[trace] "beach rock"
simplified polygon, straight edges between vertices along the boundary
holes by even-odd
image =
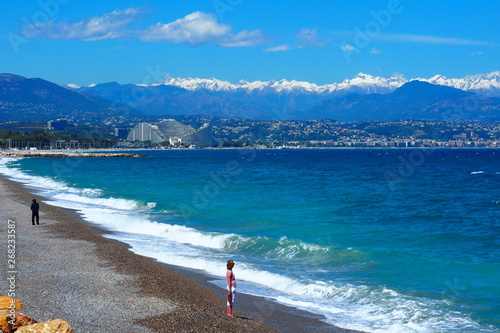
[[[22,304],[19,300],[6,296],[0,296],[0,310],[9,309],[23,310],[23,306]]]
[[[36,323],[38,322],[34,319],[21,313],[16,311],[6,310],[0,310],[0,332],[5,333],[11,333],[16,331],[16,328]]]
[[[17,333],[74,333],[74,331],[68,322],[61,319],[54,319],[56,320],[51,320],[44,322],[21,327],[15,331]]]
[[[15,327],[20,327],[29,325],[33,324],[38,323],[38,321],[22,313],[18,312],[16,312],[15,325]]]
[[[11,325],[12,321],[13,318],[12,318],[10,310],[0,310],[0,332],[5,333],[12,333],[12,329],[13,325]]]

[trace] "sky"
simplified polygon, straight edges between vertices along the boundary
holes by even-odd
[[[295,80],[312,82],[320,85],[339,82],[361,73],[385,77],[402,75],[407,78],[429,78],[437,74],[457,78],[500,70],[500,0],[348,0],[344,1],[328,0],[305,1],[301,0],[274,1],[270,0],[158,0],[137,1],[96,0],[0,0],[0,73],[12,73],[28,77],[38,77],[60,84],[76,84],[81,86],[115,81],[119,83],[150,84],[159,82],[167,75],[174,77],[215,78],[235,83],[241,81]]]

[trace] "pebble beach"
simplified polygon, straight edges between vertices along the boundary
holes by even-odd
[[[102,236],[106,231],[91,226],[81,220],[76,212],[45,204],[42,198],[36,198],[40,203],[40,225],[32,226],[29,204],[34,196],[23,186],[0,176],[0,230],[3,246],[7,249],[7,234],[9,226],[15,229],[15,272],[15,297],[24,303],[23,313],[40,321],[58,318],[67,320],[76,332],[304,332],[354,332],[323,323],[320,316],[279,305],[264,299],[240,293],[235,308],[236,320],[226,316],[224,299],[225,291],[208,283],[208,278],[201,274],[178,267],[170,267],[131,252],[126,245]],[[0,282],[0,294],[5,295],[9,287],[6,277],[8,272],[5,267]],[[7,263],[7,251],[0,251],[2,262]]]

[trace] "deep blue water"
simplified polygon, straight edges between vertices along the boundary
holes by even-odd
[[[1,172],[19,181],[30,184],[38,192],[50,198],[49,203],[81,210],[86,220],[115,231],[111,237],[130,243],[133,251],[168,263],[201,270],[214,276],[214,284],[224,286],[225,260],[234,259],[239,291],[265,296],[280,302],[325,315],[329,322],[338,326],[376,332],[500,332],[500,149],[411,150],[185,150],[147,151],[149,158],[87,158],[2,160]]]

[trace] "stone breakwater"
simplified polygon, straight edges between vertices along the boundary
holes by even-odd
[[[146,157],[148,156],[143,154],[121,153],[71,153],[49,152],[1,152],[0,156],[13,157],[47,157],[52,158],[75,157]]]
[[[61,319],[50,320],[40,323],[36,320],[18,311],[23,309],[23,305],[19,300],[5,296],[0,296],[0,332],[5,333],[29,333],[27,332],[36,333],[74,333],[74,331],[69,323]]]

